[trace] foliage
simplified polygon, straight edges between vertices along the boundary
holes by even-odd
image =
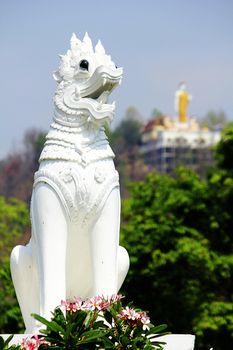
[[[120,123],[113,131],[106,127],[106,132],[111,146],[114,152],[117,156],[115,161],[116,167],[119,172],[120,177],[121,181],[121,193],[123,197],[127,197],[127,186],[128,182],[137,180],[141,180],[145,175],[148,170],[148,168],[140,154],[139,148],[141,141],[141,131],[142,125],[141,117],[136,109],[131,107],[126,111],[126,115]]]
[[[109,130],[107,131],[110,143],[113,148],[117,153],[118,155],[118,152],[122,153],[122,151],[126,151],[126,147],[128,148],[136,146],[140,144],[140,138],[141,140],[140,131],[142,124],[138,112],[135,108],[131,107],[126,112],[126,116],[122,120],[118,126],[112,132]]]
[[[13,335],[10,335],[6,340],[2,339],[4,338],[0,336],[0,350],[20,350],[21,348],[21,346],[19,345],[12,345],[10,346],[9,344],[13,337]]]
[[[8,198],[13,197],[29,202],[31,196],[31,192],[33,181],[34,172],[38,169],[38,162],[39,156],[43,146],[45,139],[45,135],[42,131],[38,131],[33,129],[28,131],[25,135],[23,140],[24,146],[24,150],[14,152],[9,156],[0,162],[0,195],[3,195]]]
[[[10,270],[9,262],[5,262],[0,269],[0,333],[4,333],[8,334],[13,332],[14,333],[18,333],[24,330],[24,326],[19,306],[16,297],[14,288],[11,277]]]
[[[46,329],[39,330],[42,335],[22,340],[20,349],[24,350],[49,349],[81,349],[85,350],[98,348],[119,350],[136,349],[144,350],[163,349],[163,342],[155,340],[157,337],[167,333],[161,332],[165,330],[167,325],[161,325],[156,327],[151,324],[149,318],[146,313],[128,306],[124,309],[121,302],[122,295],[113,295],[110,297],[99,296],[82,301],[79,297],[71,301],[62,301],[61,306],[57,307],[52,314],[52,319],[48,320],[38,315],[33,315],[35,319],[45,325]]]
[[[227,119],[226,115],[223,110],[218,111],[210,110],[204,117],[200,122],[201,126],[203,127],[207,127],[211,130],[220,130],[226,125]]]
[[[0,196],[0,261],[6,260],[9,255],[11,250],[17,239],[22,236],[22,234],[29,226],[29,217],[28,210],[26,204],[14,198],[8,200],[2,196]]]
[[[192,332],[197,335],[200,349],[204,349],[212,346],[217,350],[221,348],[224,339],[228,340],[228,345],[233,343],[232,291],[233,287],[233,249],[232,230],[233,225],[232,210],[233,196],[233,179],[223,174],[221,169],[212,170],[207,181],[202,180],[191,170],[180,168],[177,172],[175,178],[154,173],[149,174],[143,182],[134,183],[130,187],[131,197],[123,202],[122,244],[128,249],[131,260],[131,268],[124,288],[133,299],[145,308],[151,310],[151,315],[161,322],[166,322],[173,332],[188,333]]]
[[[160,118],[164,116],[164,113],[159,110],[160,109],[155,108],[152,110],[151,117],[152,119],[156,118]]]
[[[216,150],[216,159],[220,168],[231,172],[231,176],[233,173],[233,164],[232,160],[233,150],[233,123],[229,123],[224,129],[222,133],[222,136],[220,141],[217,145]]]
[[[0,254],[0,323],[0,333],[18,332],[21,329],[23,329],[23,324],[21,315],[15,294],[10,274],[9,259],[10,253],[13,247],[19,242],[24,242],[23,234],[28,230],[29,224],[29,214],[26,204],[16,199],[12,199],[6,200],[4,197],[0,196],[0,243],[1,247]]]

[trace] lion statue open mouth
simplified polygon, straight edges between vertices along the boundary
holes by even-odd
[[[108,97],[112,90],[121,83],[123,72],[123,68],[117,68],[109,55],[105,55],[105,50],[99,40],[94,51],[90,37],[86,33],[82,42],[73,33],[71,40],[71,49],[67,51],[66,55],[61,55],[61,64],[58,71],[54,72],[54,79],[58,82],[58,86],[54,101],[56,110],[59,113],[63,112],[70,115],[77,116],[88,116],[97,121],[102,120],[102,122],[111,121],[113,117],[115,109],[115,103],[111,104],[107,103]]]

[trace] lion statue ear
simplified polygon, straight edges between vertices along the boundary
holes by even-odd
[[[60,71],[54,71],[53,73],[53,77],[56,82],[59,83],[62,81],[62,78],[59,72]]]

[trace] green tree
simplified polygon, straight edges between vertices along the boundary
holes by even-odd
[[[219,168],[231,173],[233,172],[233,163],[232,159],[233,153],[233,124],[232,122],[227,124],[222,133],[222,136],[220,141],[217,145],[216,150],[216,158]]]
[[[123,219],[122,230],[122,244],[128,249],[131,260],[131,267],[124,287],[129,299],[134,300],[145,309],[150,310],[153,322],[165,322],[173,332],[197,334],[197,346],[203,350],[212,347],[216,350],[222,349],[222,344],[226,344],[230,349],[233,345],[233,302],[232,298],[233,282],[233,238],[232,234],[233,220],[232,214],[233,192],[233,180],[231,171],[221,167],[224,163],[219,161],[218,165],[209,172],[207,180],[202,180],[191,170],[180,168],[174,178],[154,173],[149,174],[144,181],[131,184],[130,189],[131,197],[123,201],[122,215]],[[221,147],[221,141],[217,148],[217,159],[225,159],[225,151],[231,150],[232,135],[228,129],[224,131],[229,137],[228,141]]]
[[[22,151],[13,153],[0,162],[0,194],[8,198],[12,197],[16,197],[24,201],[29,202],[30,200],[33,181],[34,172],[38,169],[39,164],[38,161],[45,139],[45,134],[41,131],[35,130],[33,129],[26,132],[23,142],[24,148]]]
[[[225,112],[222,110],[218,111],[210,110],[204,117],[200,122],[202,127],[208,127],[210,130],[221,129],[226,125],[227,119]]]
[[[129,107],[126,112],[125,116],[117,127],[113,130],[106,128],[108,138],[111,146],[113,150],[116,155],[115,164],[116,162],[116,167],[119,172],[121,180],[121,192],[123,197],[127,196],[127,182],[132,181],[139,180],[143,178],[148,169],[148,168],[145,164],[143,159],[140,154],[139,150],[139,146],[141,141],[141,129],[143,124],[139,112],[133,107]]]
[[[29,217],[28,209],[26,204],[16,199],[12,199],[6,200],[4,197],[0,196],[0,243],[1,247],[0,254],[0,333],[16,333],[23,329],[23,323],[19,307],[16,298],[10,273],[9,258],[12,248],[18,243],[25,243],[28,237]]]
[[[30,161],[31,169],[30,168],[27,170],[33,174],[38,169],[39,165],[39,158],[45,142],[46,140],[46,133],[43,131],[35,129],[30,129],[25,133],[24,137],[23,142],[25,150],[24,151],[24,157],[28,160],[26,161]]]
[[[152,110],[151,116],[153,118],[151,119],[163,117],[164,115],[159,109],[155,108]]]

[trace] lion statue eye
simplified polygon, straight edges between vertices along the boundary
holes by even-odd
[[[79,67],[83,70],[87,70],[88,71],[89,66],[89,62],[88,61],[84,59],[85,60],[81,60],[79,64]]]

